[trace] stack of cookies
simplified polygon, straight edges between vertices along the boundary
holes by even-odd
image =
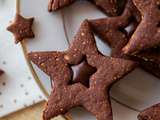
[[[92,3],[109,17],[89,20],[87,19],[83,21],[68,50],[62,52],[58,51],[48,52],[32,52],[28,54],[28,58],[50,77],[53,82],[52,91],[43,113],[43,120],[49,120],[61,114],[64,114],[71,109],[79,106],[84,108],[95,116],[99,120],[113,120],[112,111],[109,94],[109,90],[113,84],[138,67],[140,67],[152,74],[160,78],[160,4],[160,0],[87,0]],[[158,104],[142,112],[138,117],[139,120],[160,120],[160,105]],[[50,12],[59,10],[77,1],[75,0],[50,0],[48,8]],[[112,49],[111,56],[104,56],[97,48],[94,35],[96,35],[109,45]],[[73,66],[79,66],[78,74],[74,75]],[[129,30],[125,29],[130,26]]]

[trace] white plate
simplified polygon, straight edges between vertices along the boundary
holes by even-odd
[[[85,1],[80,1],[71,6],[66,8],[61,11],[52,13],[47,13],[47,1],[41,0],[21,0],[20,6],[21,8],[21,12],[24,16],[29,17],[34,16],[36,20],[34,28],[35,28],[36,38],[33,40],[27,42],[27,51],[43,51],[50,50],[48,51],[55,50],[53,51],[62,50],[66,50],[68,45],[67,40],[71,40],[78,29],[80,24],[84,19],[89,18],[96,18],[107,17],[89,3]],[[136,119],[137,112],[160,101],[160,83],[159,79],[147,73],[140,69],[136,69],[136,70],[114,85],[111,90],[112,103],[114,118],[114,120],[129,120]],[[74,109],[71,113],[74,120],[78,120],[82,119],[89,120],[93,119],[93,116],[89,115],[87,112],[83,112],[78,109]],[[48,76],[47,76],[41,71],[34,66],[35,70],[36,70],[40,80],[47,91],[50,92],[50,81]],[[106,45],[104,45],[97,37],[97,45],[102,53],[109,56],[110,48]]]

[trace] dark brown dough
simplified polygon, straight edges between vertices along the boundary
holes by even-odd
[[[127,45],[123,48],[123,52],[126,54],[135,54],[143,50],[157,46],[159,46],[160,42],[160,6],[160,0],[133,0],[133,1],[135,5],[141,13],[141,17],[142,19],[136,30],[129,41]]]
[[[0,69],[0,75],[4,74],[4,71]]]
[[[71,109],[78,106],[82,106],[83,107],[94,115],[99,120],[112,120],[112,113],[110,101],[109,96],[109,91],[112,84],[123,77],[134,69],[135,65],[132,61],[123,59],[104,56],[97,49],[93,33],[87,20],[85,20],[82,24],[72,43],[67,51],[61,52],[33,52],[28,54],[29,59],[46,73],[50,76],[50,77],[54,82],[54,86],[51,94],[48,101],[45,109],[43,113],[43,119],[48,120],[58,115],[63,114],[67,112]],[[89,84],[89,88],[80,83],[69,84],[73,77],[73,72],[71,66],[81,63],[84,57],[86,57],[86,62],[92,67],[96,68],[96,72],[90,77]]]
[[[138,54],[131,56],[132,59],[138,61],[139,61],[141,67],[148,72],[159,78],[160,78],[160,48],[158,47],[154,48],[152,48],[138,53]]]
[[[93,3],[94,4],[99,8],[105,13],[110,16],[115,16],[120,14],[121,12],[121,8],[125,2],[124,1],[126,0],[87,0]],[[53,11],[55,11],[67,6],[71,4],[77,0],[50,0],[49,2],[48,9],[50,12]],[[122,4],[120,7],[119,4],[120,3]]]
[[[128,0],[123,13],[121,16],[109,18],[104,18],[100,19],[90,20],[90,22],[92,26],[93,29],[98,36],[113,48],[112,51],[112,56],[115,57],[115,55],[121,57],[124,55],[121,49],[128,43],[128,37],[132,35],[130,34],[135,30],[137,26],[139,21],[140,21],[140,15],[137,11],[137,10],[134,5],[132,1],[133,0]],[[134,23],[134,25],[131,31],[128,34],[127,31],[125,29],[130,23]]]
[[[160,104],[157,104],[145,110],[138,115],[138,119],[141,120],[160,120]]]
[[[15,42],[16,44],[25,39],[26,38],[34,38],[34,34],[32,30],[32,26],[33,24],[34,18],[25,18],[20,15],[21,14],[16,14],[15,20],[7,27],[7,30],[13,33],[15,38]]]
[[[114,57],[123,58],[127,58],[131,59],[131,58],[135,61],[137,61],[144,70],[154,75],[155,76],[160,78],[160,65],[159,67],[160,61],[160,48],[154,48],[147,50],[141,52],[133,56],[127,56],[122,52],[122,48],[127,44],[130,38],[136,29],[138,25],[138,21],[140,21],[140,14],[138,14],[134,5],[132,2],[133,1],[128,0],[128,4],[126,4],[126,7],[122,16],[109,18],[98,19],[94,20],[90,20],[92,26],[94,30],[101,39],[108,44],[112,49],[112,51],[111,56]],[[128,34],[126,30],[125,31],[126,26],[130,24],[131,22],[133,25],[131,30]],[[130,18],[134,18],[134,20],[130,21]],[[132,12],[132,11],[136,11],[137,12]]]

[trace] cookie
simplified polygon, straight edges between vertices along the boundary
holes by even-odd
[[[122,23],[121,18],[122,17],[119,17],[119,21],[117,18],[102,19],[90,20],[91,25],[96,34],[105,42],[114,49],[112,51],[111,55],[115,57],[115,55],[121,57],[123,56],[123,54],[121,50],[121,48],[122,48],[126,45],[128,41],[127,37],[127,33],[124,31],[120,30],[118,26],[120,25],[118,24],[124,24],[126,23]]]
[[[155,47],[157,48],[148,49],[137,54],[133,56],[131,56],[132,58],[133,59],[140,62],[140,65],[142,68],[150,73],[151,73],[157,77],[160,78],[160,64],[159,66],[160,62],[160,49],[159,47]]]
[[[125,11],[124,10],[124,15],[117,17],[100,19],[92,20],[90,20],[92,27],[99,37],[105,42],[112,48],[111,55],[113,57],[124,58],[131,59],[138,62],[141,68],[159,78],[160,78],[160,65],[159,67],[160,61],[160,48],[154,48],[147,50],[141,52],[133,56],[127,57],[129,56],[124,55],[123,51],[122,53],[122,48],[127,44],[130,38],[138,25],[138,23],[136,19],[134,21],[130,21],[126,19],[126,13],[128,13],[129,12],[125,12],[132,8],[132,9],[135,7],[127,7]],[[128,34],[125,28],[128,23],[128,22],[132,22],[132,28],[129,32]],[[131,3],[128,3],[129,6],[131,6]],[[127,14],[127,15],[131,16],[128,14]],[[137,15],[138,17],[138,14]],[[125,21],[127,22],[124,22]]]
[[[126,54],[135,54],[143,50],[157,46],[160,44],[160,6],[160,0],[133,0],[133,1],[135,5],[138,9],[140,11],[142,20],[141,21],[136,30],[129,41],[127,45],[123,48],[123,52]]]
[[[50,12],[58,10],[71,4],[76,0],[50,0],[48,6],[48,11]]]
[[[94,36],[91,30],[90,25],[86,19],[82,24],[72,43],[67,51],[61,52],[33,52],[28,54],[29,59],[47,74],[49,75],[54,82],[54,86],[52,92],[46,105],[45,109],[43,113],[43,119],[48,120],[58,115],[67,113],[72,108],[80,106],[84,108],[93,114],[99,120],[112,120],[112,113],[110,101],[109,96],[109,91],[112,84],[123,77],[134,69],[135,65],[130,60],[126,60],[118,58],[115,58],[104,56],[98,51],[94,37]],[[73,81],[73,71],[70,66],[77,65],[84,62],[83,61],[87,62],[91,66],[97,70],[90,76],[89,83],[88,87],[80,83],[70,84],[70,81]]]
[[[102,40],[111,46],[112,50],[112,57],[122,58],[126,58],[127,56],[123,54],[124,53],[120,50],[128,43],[128,37],[130,37],[136,28],[138,24],[137,20],[138,21],[140,21],[140,15],[135,8],[135,7],[131,0],[129,0],[126,5],[124,13],[122,16],[118,17],[104,19],[92,20],[90,21],[92,25],[92,27],[100,38],[102,38]],[[124,29],[128,23],[132,23],[131,29],[130,30],[128,34],[125,30],[120,29],[118,28],[122,28],[124,25]],[[84,80],[79,78],[79,79],[73,81],[78,82],[80,82],[88,84],[86,80],[85,82]],[[81,65],[81,70],[84,71],[86,70],[89,71],[91,70],[94,71],[94,69],[88,69],[82,66]],[[130,20],[131,17],[129,16],[135,16],[135,19],[131,21]],[[137,62],[132,61],[135,66],[137,66]],[[122,23],[123,20],[127,22]],[[157,77],[157,72],[155,73]],[[84,77],[88,78],[87,76]],[[125,16],[127,15],[128,17]]]
[[[113,53],[116,51],[117,51],[120,57],[123,54],[121,50],[128,42],[128,36],[132,36],[130,34],[135,30],[137,25],[138,25],[138,21],[140,21],[139,15],[140,15],[135,8],[134,3],[133,5],[132,0],[128,0],[127,4],[126,5],[125,9],[122,15],[117,17],[108,18],[104,18],[100,19],[90,20],[90,22],[94,31],[95,31],[100,38],[106,42],[113,48],[112,55],[117,53]],[[128,32],[124,29],[133,22],[134,23],[133,29],[131,29],[131,31],[127,33]],[[117,49],[119,50],[114,50],[114,48]]]
[[[133,56],[141,59],[142,59],[146,61],[152,62],[158,64],[160,64],[160,47],[156,47],[154,48],[148,49],[144,51],[137,53],[139,54],[137,54]]]
[[[138,115],[138,119],[141,120],[160,120],[160,104],[157,104],[145,110]]]
[[[32,26],[33,24],[34,18],[25,18],[20,15],[21,14],[16,14],[15,19],[7,28],[7,30],[13,33],[15,38],[15,42],[16,44],[23,40],[27,38],[34,38],[34,34],[32,30]]]
[[[111,55],[113,57],[115,57],[129,59],[133,60],[133,62],[136,61],[139,63],[139,66],[149,73],[152,74],[157,77],[160,78],[160,65],[159,67],[160,61],[160,51],[158,49],[160,48],[157,48],[141,52],[133,56],[127,56],[122,52],[122,48],[127,44],[130,37],[130,35],[127,35],[127,32],[123,30],[123,31],[118,29],[116,30],[112,29],[115,27],[109,27],[114,23],[112,23],[113,21],[109,19],[108,20],[102,19],[100,19],[95,21],[91,21],[92,26],[96,31],[94,32],[97,32],[98,36],[112,48]],[[104,27],[105,26],[107,27]]]
[[[78,76],[74,77],[73,81],[74,83],[81,82],[82,84],[84,84],[84,85],[88,85],[88,82],[87,82],[89,78],[90,75],[90,72],[92,74],[92,72],[94,72],[94,68],[93,68],[87,64],[87,63],[81,64],[78,70],[76,70],[76,74]],[[122,52],[120,52],[122,47],[123,48],[127,43],[128,42],[128,39],[126,39],[126,41],[123,39],[123,37],[122,37],[122,40],[118,40],[121,39],[121,37],[120,38],[117,38],[115,37],[115,42],[113,43],[113,45],[110,46],[115,47],[112,49],[113,54],[119,55],[118,56],[116,56],[117,57],[119,56],[120,57],[122,55]],[[132,2],[131,1],[128,1],[127,8],[126,8],[127,10],[126,11],[129,11],[130,10],[131,13],[134,13],[135,15],[137,14],[135,14],[136,12],[133,12],[133,9],[135,9],[133,6],[131,6],[132,5]],[[131,34],[133,30],[136,28],[135,26],[137,26],[138,25],[137,22],[134,22],[134,24],[133,23],[134,27],[133,27],[134,29],[131,30],[129,34]],[[113,38],[114,35],[109,36]],[[100,26],[97,24],[96,28],[97,28],[97,26]],[[123,33],[119,35],[122,35],[123,36]],[[117,19],[117,23],[119,20]],[[107,38],[107,40],[111,40]],[[119,36],[118,34],[116,36]],[[114,53],[114,52],[117,52],[117,53]],[[112,56],[115,57],[115,55]],[[136,62],[135,65],[137,65]],[[110,21],[112,21],[111,19]],[[102,24],[103,26],[104,24]],[[119,44],[118,42],[120,42]],[[117,49],[116,51],[115,49]],[[113,41],[110,41],[113,42]],[[117,41],[119,41],[117,42]],[[124,42],[122,43],[122,42]],[[116,48],[114,49],[114,48]],[[130,4],[131,4],[131,5]],[[132,9],[132,10],[131,9]],[[126,12],[127,13],[127,12]],[[101,22],[101,21],[100,21]],[[109,23],[110,24],[110,23]],[[118,27],[117,28],[118,28]]]
[[[93,67],[88,64],[87,61],[82,62],[81,64],[77,65],[74,67],[72,67],[73,71],[73,76],[74,74],[73,79],[71,82],[71,84],[76,83],[80,83],[88,87],[89,85],[89,79],[92,74],[96,72],[96,68]]]
[[[96,68],[95,68],[91,66],[84,60],[81,64],[73,66],[72,68],[73,72],[73,76],[72,81],[71,80],[69,84],[78,83],[80,83],[88,87],[89,85],[89,79],[92,74],[96,72]],[[52,82],[51,86],[54,87],[54,84],[52,80],[51,84]]]
[[[124,2],[122,3],[123,0],[121,2],[122,5],[119,7],[118,6],[119,1],[117,0],[87,0],[93,3],[105,13],[108,15],[113,16],[115,16],[119,14],[121,9],[120,9]],[[55,11],[67,6],[71,4],[77,0],[50,0],[49,2],[48,9],[50,12],[53,11]]]
[[[0,74],[1,76],[4,72],[4,71],[0,69]]]
[[[160,65],[154,62],[152,62],[146,61],[140,58],[141,59],[137,58],[134,58],[134,60],[138,61],[140,63],[140,67],[142,68],[149,73],[155,76],[156,77],[160,78]]]
[[[120,7],[118,3],[122,2],[121,3],[123,6],[124,0],[118,1],[120,0],[88,0],[90,1],[96,5],[101,11],[110,16],[116,16],[120,14],[122,9],[120,9],[121,5]]]

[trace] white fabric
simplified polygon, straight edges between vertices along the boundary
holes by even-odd
[[[4,70],[5,71],[4,75],[0,77],[0,117],[21,109],[34,104],[43,100],[45,98],[44,97],[36,83],[28,67],[23,54],[22,49],[20,45],[15,45],[13,35],[9,32],[6,31],[6,26],[8,25],[9,21],[13,19],[15,14],[15,12],[16,0],[0,0],[0,68]]]

